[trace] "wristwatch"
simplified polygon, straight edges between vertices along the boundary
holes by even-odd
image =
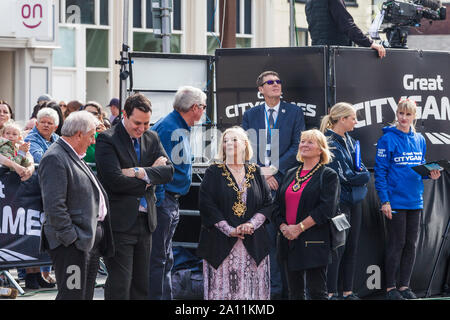
[[[382,206],[386,204],[389,204],[390,206],[390,202],[388,201],[385,202],[384,203],[383,201]]]
[[[134,170],[136,179],[137,178],[139,178],[139,168],[135,167],[133,168]]]

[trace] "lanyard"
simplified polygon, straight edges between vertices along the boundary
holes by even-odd
[[[267,112],[267,111],[264,107],[264,110],[266,118],[267,123],[267,127],[269,131],[269,135],[272,136],[271,129],[269,124],[269,120]],[[279,116],[277,116],[277,118],[274,123],[274,129],[276,126],[276,124],[278,120]]]

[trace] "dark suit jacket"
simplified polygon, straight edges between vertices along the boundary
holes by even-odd
[[[301,233],[298,238],[289,242],[281,233],[279,235],[278,248],[280,260],[287,260],[289,270],[301,270],[326,266],[331,260],[330,233],[330,224],[329,219],[335,216],[339,200],[340,186],[337,173],[333,169],[326,167],[322,167],[313,175],[302,192],[297,212],[296,225],[310,215],[316,223],[316,225]],[[292,168],[286,174],[278,191],[274,202],[273,217],[273,221],[277,230],[282,223],[286,223],[286,217],[285,194],[287,189],[294,179],[297,168]],[[322,180],[322,186],[320,186],[320,177],[323,173]]]
[[[272,165],[278,168],[279,172],[274,176],[280,183],[284,174],[291,168],[297,165],[296,156],[300,139],[301,132],[305,129],[305,122],[302,108],[285,102],[281,102],[275,126],[278,130],[274,130],[272,136]],[[266,124],[265,103],[247,110],[244,114],[242,126],[244,130],[252,129],[256,130],[255,134],[250,133],[249,136],[254,152],[254,162],[261,166],[265,166],[264,162],[266,146],[266,135],[262,133],[261,140],[259,135],[260,131],[265,133]],[[277,159],[277,152],[274,150],[276,141],[278,141],[278,151],[279,159]]]
[[[99,192],[92,179],[96,179],[105,199],[108,213],[105,218],[104,223],[105,233],[100,248],[103,255],[107,257],[113,255],[114,251],[107,194],[93,172],[79,158],[77,154],[63,141],[60,139],[52,144],[45,154],[40,163],[38,172],[43,202],[43,209],[45,213],[45,220],[41,233],[41,250],[54,249],[61,245],[68,246],[73,243],[78,249],[86,252],[92,249],[94,244],[99,210]],[[88,169],[93,174],[89,174]]]
[[[151,233],[156,229],[156,211],[154,190],[156,184],[164,184],[170,182],[173,176],[174,168],[161,143],[157,134],[153,131],[148,130],[141,136],[141,162],[138,161],[132,141],[121,121],[120,121],[118,124],[100,134],[97,138],[95,156],[98,176],[108,194],[111,211],[111,221],[113,231],[122,232],[128,231],[136,221],[141,197],[145,197],[147,201],[148,223]],[[121,169],[143,166],[151,182],[152,186],[146,189],[146,182],[140,179],[123,175]],[[151,167],[154,161],[161,156],[167,157],[168,161],[166,166]]]

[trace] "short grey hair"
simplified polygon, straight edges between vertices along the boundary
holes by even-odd
[[[48,107],[44,107],[46,108],[43,108],[38,112],[36,117],[38,122],[39,122],[41,118],[46,117],[52,118],[52,119],[54,122],[55,126],[59,126],[59,118],[58,113],[53,109]]]
[[[174,109],[180,112],[186,112],[195,104],[206,104],[206,100],[207,98],[205,93],[201,90],[197,88],[190,86],[183,86],[178,89],[176,93],[173,105]]]
[[[69,114],[69,115],[65,120],[61,129],[62,136],[70,137],[74,136],[77,132],[81,132],[83,134],[87,133],[93,129],[95,129],[100,122],[94,115],[86,111],[77,111]]]

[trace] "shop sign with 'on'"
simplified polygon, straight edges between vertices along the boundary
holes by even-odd
[[[33,37],[40,40],[50,40],[53,38],[54,18],[53,9],[51,0],[17,0],[16,3],[16,14],[17,20],[15,32],[17,37],[22,37],[29,38]]]

